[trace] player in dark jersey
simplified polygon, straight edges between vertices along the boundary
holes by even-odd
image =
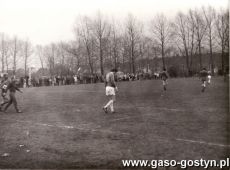
[[[0,111],[1,111],[3,106],[9,102],[9,99],[7,97],[7,93],[8,89],[7,89],[9,82],[7,74],[4,74],[3,79],[3,80],[0,86],[1,90],[1,95],[3,100],[0,106]]]
[[[160,74],[161,78],[163,81],[163,88],[166,92],[166,85],[169,83],[167,81],[168,77],[169,77],[167,72],[165,68],[163,68],[163,70]]]
[[[10,82],[7,87],[7,90],[9,90],[10,94],[9,93],[10,99],[8,103],[4,109],[3,111],[6,112],[7,108],[13,103],[17,113],[21,113],[22,112],[18,109],[17,104],[17,102],[15,96],[16,90],[22,93],[22,91],[16,86],[16,82],[15,78],[12,77],[11,81]]]
[[[202,92],[204,92],[206,87],[206,83],[208,74],[208,70],[207,72],[206,68],[203,68],[200,72],[199,76],[202,82]]]

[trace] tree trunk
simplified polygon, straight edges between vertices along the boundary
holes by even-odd
[[[221,61],[222,59],[221,64],[221,69],[223,74],[225,66],[224,55],[224,50],[223,45],[221,51],[222,51],[221,54]]]
[[[211,73],[212,73],[212,75],[214,75],[214,62],[213,62],[213,53],[212,53],[212,40],[210,35],[210,39],[209,39],[209,46],[210,46],[210,65],[211,65]],[[211,35],[211,34],[210,34]]]
[[[5,70],[4,67],[5,63],[4,65],[5,51],[5,43],[4,45],[5,41],[4,43],[4,38],[2,35],[2,59],[1,57],[2,61],[2,72],[6,71]]]
[[[91,60],[91,55],[90,50],[87,44],[87,51],[88,61],[90,69],[91,74],[93,75],[93,68]]]
[[[135,70],[136,72],[135,67],[134,53],[134,43],[132,40],[131,47],[131,54],[132,68],[132,73],[135,74]]]
[[[17,40],[15,37],[14,42],[14,46],[13,59],[13,74],[15,77],[16,73],[16,63],[17,49]]]
[[[27,74],[27,56],[25,56],[25,61],[24,65],[25,73],[25,77]]]
[[[114,68],[117,68],[117,56],[116,47],[113,48],[114,58]]]
[[[162,41],[161,48],[162,56],[162,60],[163,68],[165,68],[165,63],[164,54],[165,56],[164,49],[164,45]]]
[[[103,52],[101,44],[102,43],[100,38],[100,69],[102,77],[104,74],[103,61]]]
[[[199,56],[200,70],[201,70],[203,66],[202,65],[202,57],[201,46],[201,42],[199,40],[198,45],[199,52]]]

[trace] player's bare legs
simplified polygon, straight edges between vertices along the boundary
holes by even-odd
[[[108,107],[110,107],[111,112],[114,113],[115,111],[114,110],[114,106],[113,105],[116,100],[116,99],[115,95],[108,95],[109,102],[108,100],[107,104],[103,107],[103,111],[104,109],[105,113],[108,113]]]
[[[202,92],[204,92],[206,87],[206,81],[203,81],[202,86]]]
[[[165,92],[166,90],[167,80],[163,80],[163,88]]]

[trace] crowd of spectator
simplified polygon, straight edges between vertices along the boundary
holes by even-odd
[[[20,86],[23,87],[29,87],[34,86],[32,87],[47,86],[57,86],[66,85],[83,84],[87,84],[103,82],[104,81],[104,77],[96,74],[92,75],[86,75],[60,76],[45,77],[36,78],[32,78],[30,81],[29,77],[21,78],[20,81]],[[159,79],[159,73],[150,74],[146,73],[132,74],[134,73],[125,73],[119,72],[116,77],[116,80],[119,81],[131,81],[149,79]]]
[[[72,85],[77,84],[88,84],[95,83],[104,82],[104,77],[97,74],[91,75],[85,75],[81,74],[79,75],[57,76],[59,75],[49,77],[45,76],[40,77],[38,78],[34,77],[30,78],[29,76],[21,77],[17,79],[18,85],[19,87],[24,88],[31,87],[50,86]],[[160,74],[158,73],[148,74],[150,73],[137,73],[139,74],[128,73],[118,72],[118,74],[116,76],[116,81],[133,81],[137,80],[154,79],[158,79],[160,78]]]
[[[99,74],[92,74],[94,75],[88,74],[78,74],[76,75],[72,75],[62,76],[58,75],[47,77],[49,76],[34,77],[30,78],[29,76],[21,77],[17,79],[18,86],[22,88],[30,87],[51,86],[71,85],[78,84],[88,84],[95,83],[104,82],[104,77]],[[161,79],[161,74],[159,71],[153,72],[139,72],[135,74],[131,73],[126,73],[119,71],[116,75],[116,81],[128,81],[157,79]],[[226,67],[226,69],[224,73],[224,77],[225,79],[229,78],[229,67]],[[170,77],[176,77],[173,70],[169,68],[168,72]],[[1,79],[3,74],[0,75],[0,81]],[[194,74],[194,76],[198,76],[198,72],[197,74]]]
[[[155,79],[160,79],[160,73],[154,72],[156,73],[151,74],[153,73],[136,73],[138,74],[128,73],[118,74],[117,76],[117,80],[120,81],[129,81],[140,80]]]
[[[31,81],[31,86],[37,87],[42,86],[57,86],[66,85],[83,84],[94,83],[101,82],[103,81],[102,77],[99,76],[95,74],[96,75],[76,75],[70,76],[72,75],[66,76],[56,76],[48,77],[44,76],[39,78],[32,78]],[[26,80],[23,81],[26,82]]]

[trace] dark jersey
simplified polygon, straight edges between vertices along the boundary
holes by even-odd
[[[19,89],[16,85],[14,81],[10,82],[7,88],[7,90],[8,88],[10,92],[16,92],[16,90],[19,91]]]
[[[163,80],[167,80],[168,76],[166,71],[164,71],[161,73],[161,77]]]
[[[206,81],[207,75],[208,77],[208,72],[206,70],[202,70],[200,73],[200,77],[202,81]]]

